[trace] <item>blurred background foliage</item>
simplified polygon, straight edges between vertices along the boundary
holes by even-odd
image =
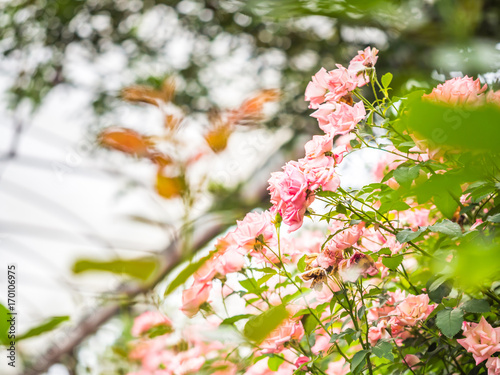
[[[321,66],[332,69],[337,62],[345,61],[368,43],[384,52],[377,66],[380,75],[390,70],[394,74],[396,95],[413,87],[428,87],[431,80],[449,78],[449,72],[458,71],[473,76],[499,70],[500,7],[497,0],[357,0],[341,1],[319,0],[273,0],[269,1],[199,0],[168,1],[156,0],[15,0],[0,2],[0,50],[3,55],[3,69],[11,69],[10,104],[14,107],[27,100],[35,108],[56,85],[86,85],[72,79],[68,73],[70,54],[76,51],[91,62],[101,58],[111,51],[121,49],[126,59],[126,70],[138,72],[137,79],[153,84],[163,81],[163,75],[182,76],[183,84],[178,90],[176,102],[198,111],[207,111],[212,104],[214,83],[206,69],[224,54],[229,55],[244,44],[250,48],[250,57],[256,65],[256,85],[265,88],[267,69],[271,66],[281,74],[281,88],[285,94],[281,102],[281,112],[269,126],[290,126],[302,132],[312,120],[308,118],[303,93],[308,80]],[[107,87],[105,74],[92,89],[94,110],[97,115],[105,113],[115,105],[118,91]],[[172,42],[176,40],[190,49],[183,63],[169,63],[168,49],[177,48]],[[219,54],[212,46],[222,39],[229,40],[229,50]],[[153,75],[144,68],[148,63],[157,65],[162,64]],[[176,31],[164,31],[163,24],[176,24]],[[14,66],[5,63],[10,59],[24,62]],[[144,23],[150,25],[150,31],[144,31]]]

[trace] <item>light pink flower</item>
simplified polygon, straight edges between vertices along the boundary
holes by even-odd
[[[321,136],[315,135],[312,140],[308,141],[305,145],[306,158],[317,158],[323,156],[327,152],[332,151],[333,145],[333,138],[331,135],[327,135]]]
[[[457,342],[465,348],[468,352],[472,353],[477,365],[492,356],[495,352],[500,351],[500,327],[494,329],[482,316],[479,324],[464,322],[463,327],[465,339],[458,339]]]
[[[368,337],[369,341],[370,339],[370,343],[373,347],[380,339],[388,339],[391,337],[389,333],[386,329],[387,325],[387,321],[385,320],[381,320],[377,325],[376,327],[371,327],[369,328]]]
[[[500,375],[500,357],[490,357],[487,361],[486,366],[488,370],[488,375]]]
[[[280,326],[271,333],[261,345],[262,351],[264,353],[277,353],[281,352],[284,348],[284,344],[292,340],[296,340],[300,341],[304,334],[304,330],[301,322],[289,319],[284,321]]]
[[[312,78],[312,80],[308,85],[305,92],[305,100],[310,102],[309,108],[318,108],[319,104],[323,103],[325,100],[325,94],[326,94],[330,77],[328,73],[325,68],[321,68]]]
[[[399,304],[396,307],[394,311],[390,314],[392,316],[390,323],[394,325],[403,326],[413,326],[421,321],[425,321],[429,315],[435,308],[437,304],[429,304],[430,300],[427,294],[416,295],[411,295],[409,296]]]
[[[420,359],[415,355],[411,354],[407,354],[404,359],[404,361],[410,368],[414,368],[420,361]]]
[[[332,135],[345,134],[353,130],[358,123],[366,117],[366,111],[363,102],[359,102],[351,106],[345,103],[326,103],[320,106],[311,116],[316,118],[318,121],[319,127],[328,134]]]
[[[363,222],[348,228],[334,235],[331,240],[327,243],[326,247],[330,249],[343,250],[353,246],[355,244],[356,244],[363,232],[364,228],[364,224]],[[339,229],[335,227],[330,229],[331,232],[334,233]]]
[[[242,221],[237,221],[237,227],[233,234],[233,238],[239,246],[249,250],[253,249],[256,243],[256,238],[262,235],[264,242],[267,242],[273,238],[275,233],[271,215],[269,211],[265,211],[262,213],[252,212],[248,213]]]
[[[223,253],[217,256],[216,261],[214,265],[217,273],[223,276],[228,274],[240,271],[243,267],[245,262],[245,256],[240,248],[234,246],[229,248]]]
[[[484,98],[484,92],[487,88],[486,84],[481,87],[481,83],[479,79],[474,80],[470,77],[466,76],[462,78],[458,77],[449,80],[433,89],[431,93],[423,96],[425,99],[452,104],[480,104]]]
[[[162,326],[172,327],[172,321],[167,317],[158,311],[147,311],[136,317],[133,324],[131,331],[132,335],[138,337],[142,334],[146,332],[150,329],[157,326]]]
[[[298,360],[295,361],[295,365],[297,368],[301,368],[302,366],[310,361],[310,358],[305,356],[302,356],[296,359]],[[305,372],[305,368],[306,367],[302,368]]]
[[[364,50],[358,51],[358,55],[357,55],[351,60],[349,65],[348,70],[352,77],[356,80],[358,87],[362,86],[369,82],[369,76],[365,73],[366,69],[374,67],[378,59],[377,55],[379,51],[375,48],[368,47]]]
[[[311,159],[307,158],[299,159],[299,163],[306,177],[309,186],[309,190],[313,191],[321,187],[325,191],[336,191],[340,184],[340,180],[334,168],[336,164],[334,157],[322,156],[317,158]]]
[[[181,311],[189,317],[193,317],[199,310],[201,305],[207,301],[212,287],[212,282],[203,283],[199,283],[195,281],[191,287],[183,291],[182,296],[182,304]]]
[[[337,69],[330,71],[329,74],[328,86],[329,92],[326,93],[325,97],[327,101],[339,102],[342,97],[343,97],[352,91],[357,87],[357,84],[347,69],[340,64],[336,64]]]
[[[290,226],[289,231],[294,231],[301,227],[307,207],[311,204],[314,199],[314,195],[308,190],[309,184],[306,176],[302,170],[299,163],[295,161],[290,161],[283,167],[284,171],[272,173],[269,182],[270,199],[274,206],[277,212],[281,214],[284,223]]]
[[[349,366],[346,362],[344,358],[341,358],[340,360],[333,362],[333,361],[328,364],[328,367],[326,371],[325,371],[327,375],[345,375],[349,373],[350,371]]]

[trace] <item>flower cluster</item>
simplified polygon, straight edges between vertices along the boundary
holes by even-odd
[[[451,187],[464,160],[447,159],[433,160],[435,154],[397,121],[407,113],[404,101],[390,99],[387,81],[382,87],[375,73],[378,51],[368,47],[351,60],[348,68],[338,65],[332,72],[322,68],[307,86],[305,95],[324,134],[314,136],[305,145],[304,158],[287,162],[281,171],[272,173],[268,182],[271,206],[266,212],[249,212],[233,229],[217,240],[215,248],[192,274],[193,282],[182,294],[182,313],[195,320],[200,310],[211,328],[223,335],[238,332],[235,346],[197,337],[198,324],[188,330],[181,342],[171,343],[172,321],[160,314],[146,313],[136,318],[131,332],[137,337],[130,356],[141,364],[139,375],[193,374],[197,373],[261,375],[279,374],[330,375],[395,373],[432,374],[481,373],[480,365],[490,375],[500,375],[500,328],[498,324],[498,288],[494,284],[464,287],[459,284],[469,277],[452,270],[457,264],[467,270],[474,263],[464,258],[471,249],[459,250],[479,238],[494,237],[498,214],[493,205],[498,199],[498,174],[473,182],[470,177]],[[499,102],[498,92],[486,92],[487,86],[467,77],[452,79],[436,87],[424,100],[472,108]],[[341,188],[337,167],[358,144],[385,152],[375,165],[374,182],[359,189]],[[361,95],[361,88],[369,82],[382,96],[371,103]],[[354,131],[364,119],[363,129],[383,128],[382,135],[374,131],[367,137]],[[316,221],[314,230],[297,231],[307,216]],[[494,163],[493,159],[482,159],[481,164]],[[281,231],[283,223],[288,226],[288,234]],[[356,141],[349,147],[345,142]]]

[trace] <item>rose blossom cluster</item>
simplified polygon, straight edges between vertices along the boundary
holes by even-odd
[[[488,323],[484,317],[481,317],[479,324],[475,323],[463,322],[463,333],[466,339],[458,339],[457,342],[473,355],[477,365],[487,359],[486,367],[488,368],[488,375],[493,375],[500,374],[500,358],[491,356],[497,352],[500,352],[500,327],[494,328]]]
[[[305,157],[296,161],[290,161],[283,167],[283,171],[272,173],[269,182],[270,200],[273,205],[271,212],[279,213],[284,223],[288,225],[291,232],[301,228],[306,210],[315,199],[314,191],[320,188],[325,191],[335,191],[339,187],[340,181],[335,168],[342,160],[347,150],[346,146],[333,147],[333,136],[326,135],[324,136],[314,136],[305,146]]]
[[[314,200],[314,191],[319,188],[330,191],[336,191],[340,183],[334,167],[342,161],[343,156],[347,151],[346,145],[333,148],[333,140],[336,135],[344,135],[350,132],[367,115],[363,102],[353,103],[351,92],[369,82],[369,73],[376,63],[378,50],[368,47],[352,59],[348,69],[338,64],[336,69],[329,72],[323,68],[314,76],[306,88],[305,99],[310,102],[310,108],[317,109],[311,116],[317,119],[320,127],[326,134],[322,136],[315,136],[305,146],[305,157],[297,161],[290,161],[283,167],[283,171],[272,173],[269,183],[269,189],[273,206],[272,211],[280,214],[285,224],[289,225],[289,230],[294,231],[301,227],[306,210]]]
[[[408,329],[427,319],[437,305],[431,304],[427,294],[413,295],[406,296],[404,292],[399,290],[395,292],[388,292],[389,298],[382,306],[375,307],[369,310],[368,319],[375,325],[369,328],[368,338],[373,346],[381,339],[395,338],[397,344],[400,345],[403,340],[411,336],[411,334]],[[390,326],[390,335],[387,330]]]
[[[311,116],[317,119],[320,127],[325,133],[331,136],[345,134],[349,132],[365,117],[366,113],[365,108],[362,102],[354,104],[351,93],[358,87],[365,85],[370,79],[369,75],[376,63],[378,50],[374,48],[367,47],[364,51],[358,51],[358,55],[351,60],[348,69],[339,64],[336,69],[329,72],[323,68],[318,71],[306,88],[305,99],[310,102],[309,107],[316,110]]]
[[[268,210],[262,213],[252,212],[247,214],[243,220],[237,221],[237,225],[236,229],[230,232],[225,236],[219,239],[216,245],[216,250],[211,258],[205,262],[199,270],[194,274],[194,281],[191,287],[183,291],[182,298],[182,310],[187,316],[192,317],[197,313],[202,305],[208,301],[212,287],[212,282],[214,278],[223,277],[229,273],[239,272],[243,267],[245,262],[245,256],[249,255],[262,259],[271,259],[276,257],[265,245],[271,247],[275,245],[277,240],[274,225],[272,221],[273,217]]]
[[[203,368],[212,374],[223,375],[235,375],[237,371],[237,365],[229,360],[227,356],[234,348],[228,347],[217,341],[206,342],[197,335],[201,327],[184,330],[181,342],[171,341],[171,322],[169,318],[158,312],[146,312],[135,318],[132,330],[132,335],[139,338],[132,342],[132,348],[129,354],[130,359],[139,363],[140,367],[139,372],[131,372],[127,375],[185,375],[199,373]],[[169,331],[151,338],[144,336],[152,327],[164,326],[170,329]],[[208,323],[213,328],[218,327],[219,321],[212,321]]]

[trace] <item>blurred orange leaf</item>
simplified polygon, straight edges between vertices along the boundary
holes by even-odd
[[[132,155],[141,156],[145,156],[149,154],[149,147],[152,145],[150,140],[133,130],[125,128],[115,127],[104,130],[99,136],[99,141],[103,146]]]
[[[160,173],[157,173],[156,189],[159,195],[163,197],[168,199],[177,197],[181,195],[185,188],[185,181],[181,176],[171,177],[166,176]]]

